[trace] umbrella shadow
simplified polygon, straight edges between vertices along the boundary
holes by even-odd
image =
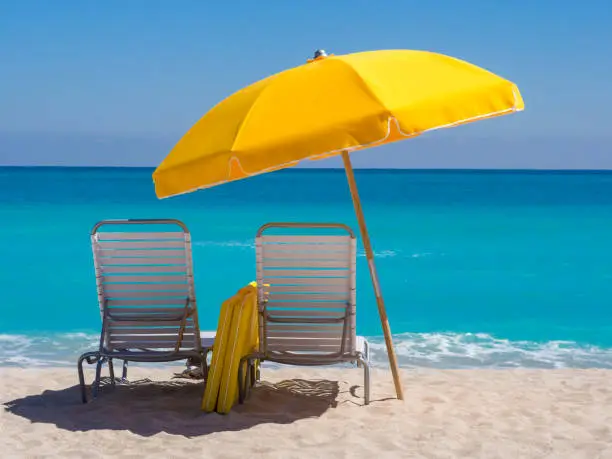
[[[236,405],[229,414],[203,413],[200,409],[204,387],[203,383],[182,380],[164,381],[141,380],[111,387],[106,383],[97,399],[87,404],[81,404],[78,386],[57,390],[47,390],[39,394],[26,396],[5,403],[4,407],[6,411],[34,422],[53,424],[59,428],[70,431],[124,430],[146,437],[162,432],[189,437],[196,437],[218,432],[243,430],[265,423],[289,424],[301,419],[318,417],[338,404],[339,386],[337,382],[327,380],[311,381],[294,379],[273,383],[261,383],[254,387],[249,397],[243,405]]]

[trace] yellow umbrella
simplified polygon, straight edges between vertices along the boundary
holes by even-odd
[[[377,276],[372,249],[366,227],[348,152],[416,136],[430,130],[452,126],[524,110],[523,101],[516,85],[488,71],[461,60],[435,53],[410,50],[382,50],[335,56],[319,51],[305,64],[273,75],[240,90],[219,103],[201,118],[181,139],[153,174],[157,197],[164,198],[295,165],[305,159],[318,159],[336,155],[342,155],[372,279],[398,399],[403,398],[396,357],[392,343],[390,329]]]

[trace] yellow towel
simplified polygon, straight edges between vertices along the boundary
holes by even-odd
[[[251,283],[237,292],[237,293],[222,304],[214,346],[211,366],[202,404],[202,409],[207,412],[217,411],[224,414],[229,412],[238,399],[238,367],[242,357],[255,351],[258,345],[257,283]]]

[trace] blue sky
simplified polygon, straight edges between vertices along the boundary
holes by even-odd
[[[6,0],[0,3],[0,164],[109,165],[156,165],[180,137],[209,107],[241,87],[282,69],[303,63],[317,47],[339,54],[383,48],[423,49],[453,55],[488,69],[517,83],[526,101],[526,112],[431,134],[382,148],[373,156],[366,151],[354,154],[357,166],[472,168],[612,168],[612,135],[609,112],[612,102],[612,4],[604,0],[577,2],[539,0],[493,1],[287,1],[201,1],[107,0],[103,2]],[[311,163],[317,166],[336,166],[337,160]]]

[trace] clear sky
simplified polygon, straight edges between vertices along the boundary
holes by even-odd
[[[79,1],[60,0],[4,0],[0,2],[0,164],[115,165],[156,165],[186,130],[215,103],[241,87],[277,71],[303,63],[317,47],[338,54],[377,49],[402,48],[432,50],[467,60],[517,83],[525,99],[526,112],[443,131],[380,148],[374,156],[366,151],[354,154],[358,166],[470,168],[612,168],[612,129],[609,122],[612,103],[612,0],[557,1],[541,0],[354,1],[336,0],[319,1],[263,0],[258,1],[132,0]],[[312,163],[319,167],[339,164],[333,160]]]

